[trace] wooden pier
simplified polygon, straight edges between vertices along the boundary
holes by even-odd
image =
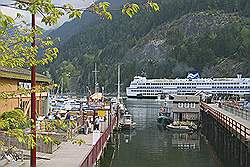
[[[246,142],[250,141],[250,120],[246,120],[221,108],[216,104],[207,104],[203,102],[201,104],[203,111],[207,112],[222,125],[233,134],[241,140],[241,141]]]
[[[240,167],[248,167],[250,163],[250,120],[242,117],[234,113],[228,111],[224,109],[218,104],[208,104],[201,101],[202,132],[206,137],[209,142],[213,145],[220,158],[226,160],[227,164],[228,165]]]

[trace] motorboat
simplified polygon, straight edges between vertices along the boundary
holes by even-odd
[[[117,98],[116,97],[112,97],[114,98],[111,98],[111,103],[116,103],[117,102]]]
[[[179,132],[184,132],[182,133],[188,132],[192,132],[198,129],[197,125],[192,122],[187,121],[179,122],[181,121],[176,121],[168,125],[166,125],[166,129],[170,131]]]
[[[124,104],[122,103],[119,104],[119,110],[121,114],[122,112],[122,114],[126,112],[127,110]]]
[[[188,132],[192,132],[193,130],[193,129],[186,125],[178,125],[168,124],[170,125],[166,125],[166,129],[170,131],[179,132],[184,133]]]
[[[123,117],[121,122],[120,123],[120,124],[123,130],[124,129],[134,129],[136,125],[136,124],[137,123],[133,122],[132,117],[132,115],[127,113],[125,113]]]

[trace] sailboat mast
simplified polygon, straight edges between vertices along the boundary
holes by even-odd
[[[97,73],[100,71],[97,71],[97,66],[95,62],[95,70],[91,72],[95,73],[94,74],[94,76],[95,82],[94,80],[95,84],[95,94],[97,91],[97,84],[98,86],[97,79]]]
[[[118,64],[118,91],[117,98],[119,102],[120,96],[120,64]]]
[[[95,65],[95,94],[97,91],[97,71],[96,62]]]
[[[64,85],[63,81],[63,77],[61,80],[61,97],[63,94],[63,83]]]

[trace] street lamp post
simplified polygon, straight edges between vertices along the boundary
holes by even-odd
[[[35,90],[36,84],[36,69],[35,65],[32,65],[31,70],[31,85],[32,89],[31,98],[31,131],[33,138],[33,139],[36,144],[36,94]],[[30,166],[32,167],[36,167],[36,145],[31,148],[31,155]],[[34,34],[33,38],[32,47],[35,47],[36,43],[35,42],[35,14],[32,14],[32,30]]]

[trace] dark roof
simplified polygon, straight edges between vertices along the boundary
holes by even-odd
[[[175,96],[174,97],[174,102],[186,102],[184,101],[189,102],[200,102],[200,96],[190,95],[177,95]]]
[[[31,79],[31,71],[26,69],[20,68],[12,68],[0,66],[0,77],[5,78],[15,79],[22,80],[30,81]],[[41,82],[50,82],[50,80],[47,76],[36,73],[36,81]]]

